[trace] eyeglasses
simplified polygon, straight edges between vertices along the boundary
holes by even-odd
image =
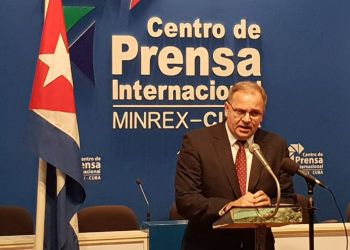
[[[256,119],[260,118],[263,114],[264,113],[254,110],[249,112],[241,109],[238,109],[234,108],[230,102],[227,102],[230,106],[232,109],[234,116],[238,118],[243,118],[248,112],[249,117],[252,119]]]

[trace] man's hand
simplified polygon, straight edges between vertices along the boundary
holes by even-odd
[[[242,196],[238,199],[234,201],[229,202],[223,209],[223,213],[229,210],[233,207],[246,207],[250,206],[255,207],[270,206],[271,204],[270,198],[261,190],[260,190],[253,194],[249,192]]]

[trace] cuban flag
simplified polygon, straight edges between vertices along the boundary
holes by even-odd
[[[61,249],[73,250],[79,249],[77,221],[76,214],[85,199],[85,192],[83,186],[83,178],[80,154],[80,145],[72,78],[70,59],[62,4],[61,0],[50,0],[46,6],[46,17],[44,22],[41,41],[29,108],[30,109],[28,141],[40,159],[39,170],[35,249],[44,249],[40,240],[42,236],[44,243],[44,248],[52,250]],[[46,188],[41,188],[41,181],[46,179]],[[44,204],[40,204],[40,196],[44,192]],[[43,220],[40,226],[41,216]],[[43,177],[42,172],[46,172]]]

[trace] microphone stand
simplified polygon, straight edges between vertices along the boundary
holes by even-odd
[[[314,215],[315,211],[313,195],[314,193],[314,189],[315,183],[307,180],[308,192],[308,207],[307,207],[309,218],[309,248],[310,250],[314,250]]]
[[[143,195],[144,198],[147,205],[146,221],[151,221],[150,205],[146,195],[141,184],[139,186]]]
[[[139,187],[141,191],[147,206],[146,221],[151,221],[150,203],[149,202],[145,193],[142,186],[142,182],[138,179],[137,178],[136,183]]]

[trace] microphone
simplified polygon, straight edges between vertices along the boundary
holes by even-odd
[[[277,192],[276,203],[274,211],[270,214],[261,215],[258,213],[259,216],[265,218],[265,219],[269,219],[275,216],[277,213],[280,206],[281,192],[280,184],[276,176],[272,170],[269,164],[263,155],[258,144],[252,143],[254,144],[249,145],[249,151],[256,157],[257,157],[262,164],[275,181]]]
[[[136,183],[139,187],[141,191],[147,206],[147,210],[146,219],[148,221],[152,220],[151,219],[150,204],[145,193],[143,189],[141,180],[140,179],[136,179]]]
[[[267,162],[260,149],[260,146],[258,144],[254,143],[249,146],[249,151],[259,159],[259,160],[268,171],[271,175],[271,173],[274,174],[268,162]]]
[[[328,189],[328,187],[319,180],[315,178],[315,177],[311,175],[299,168],[298,164],[289,158],[284,158],[282,161],[282,165],[281,167],[284,171],[293,176],[295,174],[296,174],[306,179],[306,181],[310,182],[312,184],[316,184],[326,189]]]

